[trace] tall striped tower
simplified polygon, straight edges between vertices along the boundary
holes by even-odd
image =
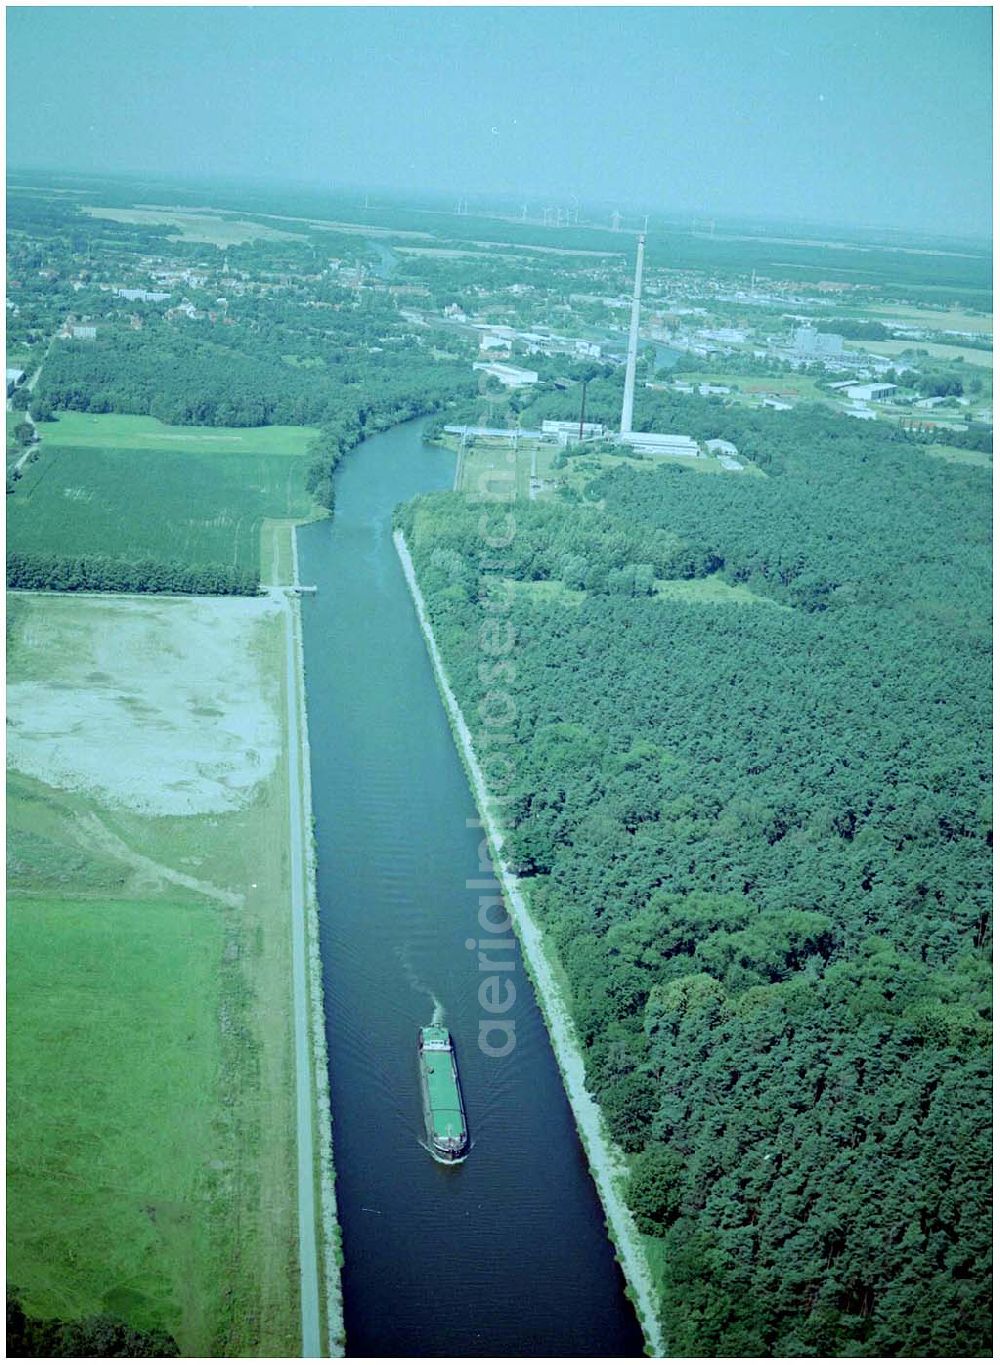
[[[620,434],[624,435],[632,431],[635,380],[640,312],[640,304],[645,236],[643,232],[638,238],[638,245],[634,289],[632,301],[624,393],[620,430]]]

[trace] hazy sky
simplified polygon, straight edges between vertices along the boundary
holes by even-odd
[[[325,184],[499,193],[552,201],[570,194],[656,209],[770,216],[984,234],[990,230],[991,14],[987,8],[241,8],[58,8],[8,7],[8,159],[11,166],[285,179]]]

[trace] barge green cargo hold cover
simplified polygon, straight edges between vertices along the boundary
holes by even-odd
[[[443,1139],[463,1137],[465,1130],[464,1115],[456,1078],[448,1030],[442,1027],[430,1026],[421,1030],[423,1044],[443,1044],[447,1050],[434,1050],[425,1046],[421,1052],[421,1062],[424,1072],[434,1137]]]

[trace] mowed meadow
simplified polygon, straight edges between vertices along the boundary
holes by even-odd
[[[67,555],[105,555],[134,560],[181,561],[189,566],[222,565],[256,572],[260,568],[262,523],[267,519],[307,520],[316,510],[305,485],[309,444],[318,433],[310,427],[219,428],[171,427],[149,417],[66,412],[42,427],[42,453],[7,499],[8,548],[16,552]]]
[[[15,594],[8,613],[7,1279],[26,1311],[35,1318],[76,1321],[107,1312],[141,1331],[166,1330],[185,1356],[293,1355],[299,1349],[294,1096],[288,983],[291,972],[287,869],[288,785],[284,730],[284,619],[273,600]]]

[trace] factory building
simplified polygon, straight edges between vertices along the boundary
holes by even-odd
[[[140,288],[119,288],[114,291],[116,296],[128,301],[157,302],[167,301],[172,296],[168,293],[161,291],[152,291]]]
[[[870,383],[868,384],[850,384],[843,391],[849,399],[874,402],[886,402],[897,387],[889,383]]]
[[[476,363],[472,366],[474,371],[480,371],[495,378],[505,387],[512,388],[532,385],[538,382],[539,377],[538,372],[528,370],[500,363]]]
[[[622,432],[618,438],[618,444],[628,446],[638,453],[665,456],[684,456],[697,458],[701,455],[696,441],[686,435],[649,432]]]
[[[512,347],[510,338],[495,334],[485,334],[480,338],[479,347],[480,352],[502,352],[510,355]]]
[[[564,447],[569,444],[603,437],[604,432],[603,424],[583,422],[581,432],[581,423],[577,421],[542,420],[542,434],[550,439],[555,438],[560,446]]]
[[[821,332],[810,326],[795,328],[793,335],[793,348],[799,355],[821,358],[831,356],[840,356],[843,352],[844,338],[837,334]]]

